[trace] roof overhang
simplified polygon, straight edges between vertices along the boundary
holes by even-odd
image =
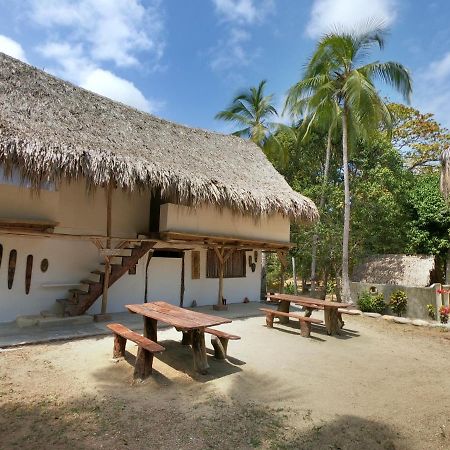
[[[148,237],[173,244],[193,245],[206,248],[212,248],[217,246],[226,248],[255,250],[258,249],[268,251],[289,251],[295,244],[288,242],[281,242],[265,240],[253,240],[240,237],[222,236],[199,234],[185,233],[169,231],[163,231],[165,232],[151,233]]]

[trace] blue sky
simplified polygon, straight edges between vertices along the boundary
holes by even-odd
[[[425,112],[433,112],[445,126],[450,127],[450,4],[447,0],[428,1],[414,0],[134,0],[0,0],[2,14],[0,18],[0,50],[74,83],[167,119],[192,126],[226,132],[230,131],[229,125],[214,120],[215,113],[226,106],[237,91],[256,84],[263,79],[268,79],[268,92],[275,94],[275,105],[282,105],[285,92],[297,79],[319,36],[334,26],[352,27],[370,18],[382,19],[389,27],[390,33],[385,51],[374,54],[372,59],[400,61],[411,70],[414,84],[413,105]],[[392,96],[392,92],[383,89],[382,94]]]

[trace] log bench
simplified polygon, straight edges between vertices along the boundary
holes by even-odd
[[[116,359],[125,356],[125,350],[127,339],[137,344],[138,348],[133,378],[142,380],[148,377],[152,372],[153,354],[162,352],[166,349],[161,345],[129,329],[123,325],[118,323],[111,323],[106,326],[113,332],[114,336],[113,358]]]
[[[301,336],[305,337],[309,337],[311,332],[311,328],[312,324],[322,324],[323,322],[322,320],[316,319],[310,317],[306,317],[300,314],[284,312],[266,308],[258,308],[262,311],[266,313],[266,323],[268,327],[273,328],[273,321],[275,316],[280,317],[291,317],[299,320]]]
[[[337,318],[338,320],[339,326],[341,329],[344,327],[345,323],[342,319],[342,314],[353,315],[359,315],[358,312],[352,311],[350,311],[345,308],[338,308],[336,311]],[[307,309],[307,316],[310,316],[313,310],[325,310],[324,306],[319,304],[315,304],[297,303]]]
[[[226,359],[228,342],[230,340],[239,340],[242,338],[239,336],[230,334],[223,331],[211,328],[205,328],[204,332],[212,335],[211,338],[211,343],[214,349],[214,357],[219,360],[223,360]]]

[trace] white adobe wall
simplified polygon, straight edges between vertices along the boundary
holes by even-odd
[[[3,256],[0,268],[0,322],[12,321],[19,315],[39,314],[43,310],[52,309],[57,298],[67,298],[69,289],[85,278],[89,278],[90,271],[97,269],[100,260],[97,249],[89,241],[6,235],[0,235],[0,243],[3,247]],[[50,220],[60,222],[55,232],[72,234],[104,234],[106,226],[105,195],[101,188],[89,196],[82,181],[62,185],[53,191],[41,191],[40,195],[32,195],[28,188],[15,185],[3,184],[0,179],[0,218],[13,218]],[[181,231],[246,237],[252,239],[269,239],[275,241],[289,241],[289,221],[281,217],[266,218],[258,221],[226,211],[199,209],[163,205],[161,214],[163,228],[169,226],[172,231]],[[115,191],[113,198],[113,235],[128,237],[146,230],[148,223],[150,197],[148,193],[140,194]],[[169,258],[152,258],[149,269],[149,300],[165,300],[179,305],[181,282],[181,259]],[[143,302],[145,285],[145,257],[138,263],[136,275],[126,275],[110,288],[108,311],[113,312],[123,311],[124,304]],[[198,281],[191,278],[191,255],[188,251],[185,256],[185,286],[184,305],[189,306],[195,298],[198,305],[214,304],[217,300],[218,279],[206,279],[206,250],[201,250],[201,277]],[[229,303],[240,302],[246,297],[258,301],[260,289],[260,255],[255,273],[247,266],[247,278],[224,279],[224,295]],[[13,287],[10,291],[7,286],[9,253],[13,249],[17,249],[17,261]],[[31,253],[34,259],[30,293],[25,295],[25,274],[26,258]],[[40,263],[43,258],[49,259],[49,269],[45,274],[40,271]],[[93,313],[99,312],[100,300],[88,312]],[[164,208],[171,211],[165,215]]]
[[[192,279],[191,274],[191,251],[185,253],[185,285],[184,306],[191,306],[192,301],[196,300],[198,306],[217,304],[218,294],[218,279],[206,278],[206,258],[207,250],[202,249],[200,252],[200,279]],[[261,267],[261,252],[258,252],[258,262],[254,273],[248,265],[248,256],[253,255],[253,251],[246,253],[246,278],[224,278],[224,298],[226,298],[228,303],[242,303],[245,297],[248,297],[250,301],[260,301]]]
[[[209,234],[219,236],[225,236],[238,237],[257,240],[267,240],[279,242],[289,242],[290,236],[290,223],[289,219],[279,215],[266,216],[258,219],[250,216],[244,216],[227,209],[222,209],[210,207],[200,207],[194,208],[172,204],[161,204],[160,223],[160,231],[168,231],[183,232],[197,234]]]

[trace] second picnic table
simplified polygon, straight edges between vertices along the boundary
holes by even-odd
[[[347,308],[353,305],[346,303],[334,302],[294,295],[284,294],[274,294],[269,295],[270,299],[276,300],[280,301],[278,309],[283,312],[289,312],[290,304],[291,303],[303,306],[306,310],[305,316],[309,317],[314,310],[323,309],[324,311],[325,326],[328,334],[331,335],[340,333],[343,323],[339,309],[342,308]]]
[[[188,343],[192,344],[195,371],[205,374],[209,366],[207,360],[204,332],[207,327],[233,322],[230,319],[219,317],[185,309],[162,301],[154,301],[150,303],[125,305],[129,312],[142,315],[144,319],[144,336],[157,343],[157,322],[160,321],[168,324],[183,332],[183,343]]]

